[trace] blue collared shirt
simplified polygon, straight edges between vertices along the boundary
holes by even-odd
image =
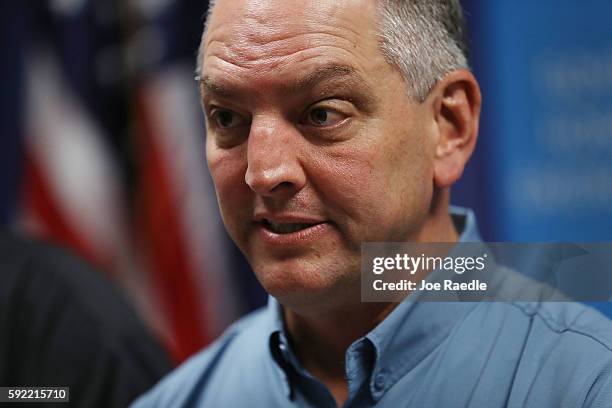
[[[346,352],[345,364],[349,395],[344,407],[535,407],[612,407],[612,322],[592,309],[573,303],[501,302],[421,302],[403,301],[386,318],[366,336],[355,341]],[[245,317],[231,327],[215,343],[186,362],[135,403],[135,407],[336,407],[335,401],[326,387],[303,369],[289,345],[279,304],[271,297],[268,306]],[[453,217],[462,232],[460,241],[480,241],[474,215],[470,210],[452,208]]]

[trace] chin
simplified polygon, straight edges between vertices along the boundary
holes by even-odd
[[[322,289],[326,286],[326,280],[317,265],[310,264],[299,260],[290,259],[284,260],[275,260],[255,263],[253,268],[256,276],[266,291],[274,296],[279,295],[285,292],[293,292],[314,291]]]
[[[306,311],[322,307],[331,301],[336,301],[340,297],[345,297],[349,293],[360,296],[360,277],[359,272],[355,273],[344,269],[331,268],[331,265],[320,262],[310,262],[298,259],[288,259],[290,260],[262,262],[254,265],[255,274],[267,293],[274,297],[283,305],[297,311],[301,310]]]

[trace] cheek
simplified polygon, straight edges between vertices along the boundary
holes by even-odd
[[[249,216],[249,202],[250,190],[246,184],[244,178],[246,170],[246,157],[241,146],[237,147],[233,149],[225,150],[207,146],[207,160],[211,176],[213,180],[220,209],[223,220],[230,234],[233,238],[238,239],[236,235],[240,225],[244,225],[244,218]]]
[[[310,178],[327,208],[341,212],[335,216],[344,216],[358,220],[363,212],[361,208],[368,205],[370,198],[375,172],[372,167],[372,157],[366,150],[350,147],[325,151],[318,155],[311,168]]]
[[[330,216],[335,222],[345,238],[345,244],[352,250],[359,251],[361,242],[368,239],[378,229],[376,225],[380,223],[387,211],[388,181],[381,172],[380,163],[374,148],[366,148],[353,147],[325,151],[313,165],[310,179]]]
[[[317,183],[327,208],[333,209],[335,218],[355,249],[362,241],[369,240],[376,241],[405,240],[414,235],[426,217],[432,194],[433,167],[421,136],[411,134],[412,144],[406,141],[407,137],[386,133],[389,137],[386,144],[380,142],[380,138],[374,143],[367,145],[327,152],[316,165],[320,176],[312,178],[327,181]]]
[[[241,144],[231,148],[219,148],[210,137],[206,143],[206,157],[209,169],[217,190],[225,190],[229,188],[238,186],[240,184],[245,184],[244,176],[245,176],[247,164],[246,144]]]
[[[427,218],[433,194],[433,160],[427,146],[426,133],[415,131],[408,137],[404,138],[404,142],[390,150],[390,158],[386,161],[389,165],[383,173],[383,177],[386,178],[386,203],[381,203],[386,209],[384,216],[390,232],[388,240],[411,240],[415,237]]]

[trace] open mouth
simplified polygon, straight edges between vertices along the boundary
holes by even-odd
[[[268,230],[274,233],[279,234],[289,234],[304,230],[319,224],[315,223],[277,223],[264,219],[261,224]]]

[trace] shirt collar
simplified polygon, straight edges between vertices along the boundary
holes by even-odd
[[[370,348],[374,349],[374,364],[367,376],[372,397],[376,403],[391,386],[412,369],[440,344],[458,320],[462,319],[476,304],[468,302],[415,302],[410,296],[402,302],[377,326],[363,338],[356,340],[347,351],[347,356],[351,354],[366,353]],[[270,317],[270,348],[272,356],[283,372],[284,387],[288,398],[293,397],[291,376],[302,370],[294,353],[290,350],[280,304],[271,295],[268,300],[267,311]],[[476,218],[472,210],[451,205],[450,212],[455,226],[460,233],[459,242],[481,242],[477,226]]]
[[[454,224],[457,230],[460,231],[459,242],[481,242],[482,240],[479,232],[475,214],[471,209],[457,206],[450,206],[450,213]]]
[[[293,365],[297,360],[294,353],[291,352],[287,338],[281,307],[277,300],[273,297],[269,295],[266,313],[269,318],[269,347],[271,355],[279,370],[285,393],[289,399],[293,399],[294,395],[291,383],[293,374],[295,369]]]

